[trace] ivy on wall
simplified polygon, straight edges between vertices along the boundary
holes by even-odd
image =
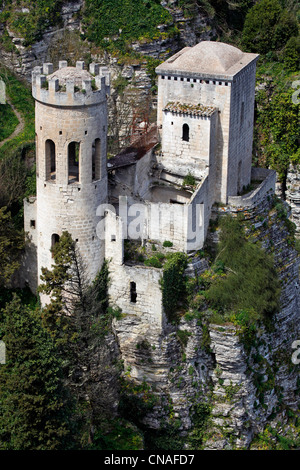
[[[177,310],[180,302],[185,298],[186,292],[186,285],[184,273],[187,266],[187,256],[183,253],[177,252],[168,256],[168,258],[163,267],[163,276],[161,281],[162,295],[163,306],[166,314],[169,321],[176,321],[177,317]]]

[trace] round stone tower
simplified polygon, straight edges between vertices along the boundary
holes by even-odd
[[[50,268],[53,263],[51,248],[59,239],[63,231],[68,231],[76,242],[83,262],[88,280],[94,279],[104,260],[104,245],[95,232],[99,218],[96,214],[97,207],[107,201],[106,143],[107,139],[107,95],[109,91],[109,74],[107,68],[100,68],[98,64],[90,64],[89,71],[85,70],[84,62],[78,61],[75,67],[69,67],[66,61],[60,61],[58,70],[53,73],[53,65],[48,63],[34,69],[32,76],[32,92],[35,99],[36,133],[37,185],[36,215],[38,284],[42,267]]]

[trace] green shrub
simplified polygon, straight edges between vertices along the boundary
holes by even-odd
[[[115,90],[116,90],[118,95],[123,96],[125,88],[127,87],[128,83],[128,79],[127,79],[120,74],[119,74],[116,79],[112,81],[112,85]]]
[[[162,264],[156,256],[152,256],[144,261],[144,264],[147,266],[151,266],[157,268],[161,268],[162,266]]]
[[[271,315],[277,311],[279,307],[280,291],[280,282],[276,271],[274,265],[273,257],[264,251],[259,244],[246,240],[242,224],[236,219],[226,216],[220,222],[221,231],[217,257],[217,261],[223,261],[226,274],[216,275],[212,276],[210,285],[205,293],[205,297],[211,306],[220,312],[227,312],[233,309],[237,310],[242,309],[252,309],[262,318]]]
[[[191,334],[189,331],[185,330],[177,330],[176,334],[178,339],[183,347],[186,347],[187,345],[188,339]]]
[[[195,177],[189,172],[184,178],[182,185],[183,187],[186,186],[193,186],[191,187],[195,186],[196,182]]]
[[[299,70],[300,54],[300,40],[299,36],[293,36],[287,42],[283,51],[283,62],[285,66],[288,70],[292,72],[296,72]]]
[[[83,24],[83,29],[88,40],[93,42],[98,45],[106,48],[113,43],[116,48],[125,52],[126,47],[126,43],[143,37],[151,39],[159,37],[159,32],[156,25],[163,24],[172,24],[172,17],[168,11],[160,5],[160,3],[154,0],[149,0],[146,2],[142,0],[129,0],[125,1],[121,0],[86,0],[83,12],[84,17]],[[114,39],[111,43],[109,39]]]
[[[174,244],[170,241],[167,240],[163,242],[163,247],[172,247],[173,245]]]
[[[177,315],[176,315],[178,307],[180,301],[184,300],[186,293],[186,285],[184,273],[187,265],[187,256],[183,253],[177,252],[168,256],[163,268],[163,277],[161,282],[163,306],[169,321],[177,321]]]
[[[261,0],[254,5],[249,11],[246,17],[243,30],[242,43],[245,48],[248,52],[257,52],[262,54],[266,54],[270,51],[281,49],[288,41],[290,37],[298,35],[298,28],[297,23],[290,12],[282,8],[279,0]]]
[[[117,418],[104,423],[104,428],[96,429],[92,443],[89,449],[94,450],[132,450],[136,450],[143,449],[143,439],[140,431],[133,425],[127,421]]]
[[[202,402],[192,406],[190,412],[193,425],[192,430],[188,437],[189,447],[194,450],[200,450],[203,444],[209,423],[211,414],[211,406],[207,403]]]
[[[29,10],[27,11],[23,11],[19,8],[15,8],[15,2],[9,1],[5,2],[4,7],[0,15],[0,20],[4,21],[9,27],[10,29],[19,33],[25,40],[24,46],[27,46],[41,39],[44,32],[51,26],[61,23],[61,14],[62,0],[37,0],[33,2],[29,0],[23,0],[21,5]]]

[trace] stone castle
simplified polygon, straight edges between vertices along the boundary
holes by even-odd
[[[148,429],[160,432],[168,423],[184,436],[194,427],[194,405],[208,402],[212,405],[211,424],[205,445],[206,449],[248,448],[252,439],[276,418],[281,429],[286,422],[288,409],[299,410],[299,369],[291,361],[294,341],[299,340],[299,257],[289,242],[290,235],[284,219],[279,218],[273,196],[276,185],[276,171],[251,166],[254,112],[256,55],[246,53],[226,44],[204,41],[195,46],[184,49],[158,66],[157,122],[148,128],[139,126],[140,136],[132,139],[130,146],[111,158],[107,158],[107,148],[110,75],[109,69],[93,63],[87,68],[81,60],[72,68],[64,61],[59,62],[58,71],[48,62],[32,71],[32,89],[36,104],[36,150],[37,196],[24,200],[24,219],[28,242],[20,277],[36,292],[42,267],[51,268],[53,261],[51,249],[65,230],[70,232],[78,247],[88,280],[93,280],[106,259],[109,263],[109,299],[111,307],[121,309],[123,314],[113,319],[111,335],[106,335],[107,369],[112,360],[121,359],[126,379],[131,383],[147,386],[155,398],[155,404],[143,418],[143,425]],[[183,252],[188,255],[187,276],[201,275],[210,265],[200,249],[218,233],[208,230],[210,221],[224,213],[241,214],[251,235],[274,257],[274,262],[282,287],[280,310],[273,318],[271,331],[260,324],[250,351],[241,340],[238,327],[232,323],[218,324],[206,319],[209,310],[201,311],[201,319],[192,312],[184,312],[176,324],[168,319],[164,307],[161,285],[164,270],[146,262],[154,253]],[[182,333],[188,340],[183,344]],[[42,305],[48,298],[41,297]]]
[[[75,67],[69,67],[66,61],[59,62],[59,69],[54,71],[51,62],[35,68],[32,74],[32,90],[36,105],[36,132],[37,196],[24,201],[25,229],[30,240],[25,277],[26,281],[33,290],[37,288],[42,267],[50,268],[53,262],[51,249],[64,231],[69,231],[76,242],[89,280],[93,280],[106,258],[110,261],[111,280],[109,293],[111,301],[126,313],[141,316],[151,324],[163,325],[163,311],[160,284],[161,270],[141,263],[129,263],[124,256],[124,245],[127,239],[137,241],[143,246],[161,246],[167,240],[171,250],[191,254],[203,248],[214,203],[244,206],[256,204],[267,192],[274,191],[276,175],[274,171],[251,168],[252,151],[255,81],[257,55],[243,52],[233,46],[216,42],[204,41],[193,47],[186,47],[157,67],[158,81],[157,126],[151,129],[151,138],[146,142],[133,142],[130,148],[108,160],[106,155],[108,126],[107,100],[110,90],[110,70],[92,62],[86,71],[84,62],[78,61]],[[244,192],[252,178],[261,182],[254,192]]]

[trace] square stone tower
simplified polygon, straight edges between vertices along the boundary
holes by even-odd
[[[158,76],[158,112],[157,119],[162,145],[161,164],[165,170],[183,176],[189,172],[200,180],[208,171],[214,201],[226,203],[229,196],[235,196],[250,183],[252,154],[256,63],[258,58],[257,54],[246,53],[228,44],[209,41],[203,41],[193,47],[186,47],[156,68]]]

